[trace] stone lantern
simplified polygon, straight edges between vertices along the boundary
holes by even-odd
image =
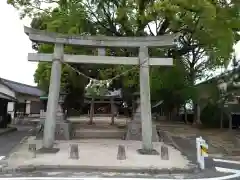
[[[65,116],[66,113],[64,107],[64,103],[67,95],[68,94],[64,92],[60,92],[59,97],[58,103],[59,105],[60,111],[59,109],[60,112],[59,113],[61,114],[62,118],[60,118],[66,120],[66,114]]]
[[[64,102],[67,95],[68,94],[64,92],[60,92],[59,97],[59,101],[58,101],[60,105],[61,103],[61,106]]]

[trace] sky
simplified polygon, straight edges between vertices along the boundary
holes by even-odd
[[[30,19],[26,19],[22,20],[19,19],[19,14],[16,9],[6,3],[7,0],[0,0],[0,20],[1,24],[0,33],[0,56],[1,54],[0,63],[0,77],[3,78],[31,85],[35,85],[33,75],[37,66],[37,63],[28,62],[27,55],[29,52],[33,52],[31,45],[31,41],[29,40],[27,35],[25,34],[23,29],[24,25],[29,26],[30,24]]]
[[[10,5],[5,2],[8,0],[0,0],[0,20],[1,24],[0,33],[0,56],[1,54],[0,63],[0,77],[18,82],[27,84],[31,85],[35,85],[33,76],[35,71],[37,67],[37,63],[29,62],[28,63],[27,56],[28,52],[33,52],[31,45],[31,42],[26,34],[24,34],[23,25],[30,26],[30,19],[26,19],[22,20],[19,19],[19,12]],[[240,57],[240,42],[235,46],[239,59]]]

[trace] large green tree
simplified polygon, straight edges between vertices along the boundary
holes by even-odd
[[[238,0],[158,0],[156,1],[150,0],[55,0],[8,0],[8,2],[20,10],[22,18],[26,15],[33,17],[32,27],[61,33],[76,34],[101,34],[111,36],[153,36],[174,33],[180,33],[181,35],[177,42],[177,48],[169,50],[150,49],[150,55],[155,56],[162,56],[166,54],[181,62],[188,74],[182,73],[180,79],[187,77],[188,89],[192,89],[197,79],[203,77],[205,71],[228,62],[233,50],[233,45],[239,38],[238,32],[240,28],[240,22],[239,14],[240,4]],[[186,84],[181,82],[181,88],[179,88],[178,79],[174,76],[175,70],[167,72],[160,68],[154,68],[152,77],[162,77],[162,81],[169,81],[174,84],[171,90],[169,84],[165,82],[163,87],[163,83],[156,83],[160,86],[152,85],[152,92],[154,97],[159,88],[168,90],[163,92],[175,94],[181,92],[180,97],[185,93]],[[99,78],[104,77],[111,77],[131,67],[113,66],[103,67],[98,65],[87,69],[85,64],[83,69],[76,67],[88,74]],[[135,70],[124,77],[120,79],[120,85],[125,87],[130,86],[134,92],[138,87],[138,72]],[[106,51],[112,55],[137,56],[137,49],[112,49]],[[35,75],[37,83],[48,78],[49,65],[40,65]],[[88,54],[93,52],[85,48],[77,48],[69,47],[66,51],[72,53],[83,53]],[[43,8],[51,4],[50,8]],[[190,98],[197,99],[195,96]],[[91,74],[88,73],[91,68]],[[46,80],[45,84],[48,84]]]

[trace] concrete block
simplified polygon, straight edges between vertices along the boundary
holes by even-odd
[[[28,150],[30,150],[28,151],[32,153],[32,157],[35,158],[36,156],[36,144],[29,144]]]
[[[58,148],[47,148],[43,147],[37,150],[38,155],[39,154],[54,154],[58,153],[60,149]]]
[[[58,140],[70,140],[71,138],[71,123],[62,121],[58,121],[56,124],[56,128],[55,139]]]
[[[70,144],[70,159],[79,159],[79,155],[78,144]]]
[[[157,150],[153,149],[148,149],[150,150],[146,149],[138,149],[137,152],[142,155],[157,155],[158,157],[159,153]]]
[[[29,144],[28,150],[31,152],[34,151],[36,151],[36,144]]]
[[[161,145],[161,159],[164,160],[169,160],[169,156],[168,147],[164,145]]]
[[[126,160],[126,155],[125,146],[121,145],[118,146],[117,160]]]
[[[72,133],[71,130],[72,132],[72,127],[70,122],[68,122],[61,120],[62,121],[57,121],[56,123],[55,136],[55,140],[70,140],[71,138]],[[42,126],[38,131],[36,135],[37,140],[38,139],[42,139],[43,137],[44,126],[44,122],[41,124]]]
[[[127,126],[127,129],[126,140],[133,140],[142,141],[142,128],[141,121],[138,121],[134,120],[130,122],[129,122]],[[155,142],[159,142],[159,137],[157,133],[156,125],[152,125],[152,141]]]

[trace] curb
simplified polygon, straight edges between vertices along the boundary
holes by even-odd
[[[11,127],[9,128],[4,131],[0,132],[0,135],[2,135],[12,132],[17,131],[17,128],[15,127]]]
[[[122,167],[102,166],[101,167],[95,166],[75,165],[40,165],[38,166],[28,165],[26,166],[20,166],[16,168],[13,168],[3,167],[0,172],[7,173],[19,172],[23,172],[27,173],[35,171],[52,171],[56,170],[58,171],[65,170],[63,171],[69,170],[73,171],[74,170],[84,172],[94,172],[92,171],[109,172],[128,173],[140,173],[159,174],[174,174],[193,173],[197,173],[201,172],[196,168],[182,169],[172,168],[174,169],[162,169],[146,168]]]

